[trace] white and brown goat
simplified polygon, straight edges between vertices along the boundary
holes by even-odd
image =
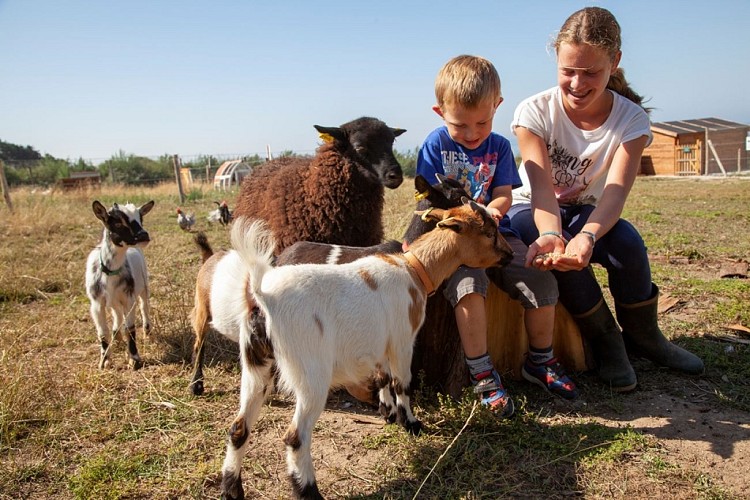
[[[128,347],[129,365],[136,370],[142,366],[142,361],[138,353],[136,344],[135,305],[139,302],[144,332],[149,333],[151,326],[149,316],[150,311],[147,268],[142,249],[148,245],[150,237],[142,225],[143,217],[154,207],[154,201],[150,201],[139,207],[130,203],[123,205],[114,204],[109,211],[98,201],[94,201],[92,205],[94,214],[104,225],[102,241],[90,252],[87,260],[85,282],[86,292],[90,300],[90,312],[95,324],[101,351],[99,367],[103,368],[109,365],[109,353],[114,334],[120,332]],[[107,323],[106,309],[111,309],[113,326],[111,333]],[[124,325],[125,331],[120,331]]]
[[[199,233],[193,238],[201,253],[203,263],[197,275],[194,298],[194,305],[191,316],[195,339],[192,356],[193,372],[189,390],[196,396],[204,393],[204,375],[203,370],[205,346],[205,341],[211,316],[211,294],[212,286],[221,287],[222,283],[218,280],[214,286],[215,267],[226,254],[225,250],[214,253],[204,233]],[[403,244],[393,239],[377,245],[363,247],[329,244],[306,241],[299,241],[284,249],[275,262],[276,266],[305,263],[334,264],[348,263],[367,255],[398,253],[402,251]],[[421,176],[416,176],[415,181],[417,208],[425,209],[433,207],[446,209],[459,206],[466,193],[461,184],[443,176],[438,176],[439,184],[431,185]],[[377,405],[376,387],[369,383],[361,386],[347,386],[347,391],[361,401]],[[434,227],[435,223],[427,221],[415,216],[406,231],[404,239],[410,241]],[[231,323],[229,330],[218,332],[237,343],[239,336],[239,326]],[[219,302],[216,307],[223,307]]]
[[[338,265],[313,264],[273,267],[274,237],[262,221],[237,220],[231,234],[234,249],[221,261],[229,264],[215,269],[221,273],[226,306],[223,310],[212,309],[214,325],[235,325],[239,327],[242,374],[240,410],[230,429],[226,456],[223,467],[222,494],[225,498],[242,498],[241,464],[247,448],[249,430],[257,418],[272,380],[272,368],[275,363],[280,388],[296,398],[295,414],[283,440],[286,445],[288,472],[295,497],[320,498],[311,455],[311,442],[313,427],[324,408],[330,388],[360,383],[378,371],[391,380],[380,389],[381,402],[393,402],[390,389],[394,389],[396,400],[390,411],[410,433],[419,434],[422,425],[411,412],[408,390],[411,379],[411,359],[415,337],[424,319],[426,297],[461,265],[483,268],[508,263],[513,252],[499,233],[495,222],[481,205],[468,201],[464,205],[448,210],[437,209],[424,213],[424,217],[437,221],[437,228],[411,242],[409,251],[403,254],[377,255]],[[262,341],[253,335],[252,327],[251,296],[262,312],[267,338]]]
[[[222,250],[214,252],[204,233],[200,232],[193,238],[201,253],[202,263],[196,279],[194,299],[194,306],[191,313],[191,318],[195,339],[192,355],[193,371],[190,384],[190,390],[194,396],[202,395],[204,391],[204,375],[203,368],[204,362],[205,342],[211,320],[212,301],[211,289],[220,290],[223,286],[221,275],[216,273],[217,266],[225,267],[227,263],[219,264],[228,253]],[[381,244],[367,247],[358,247],[326,244],[306,241],[296,243],[284,250],[275,261],[275,265],[284,265],[305,263],[336,264],[347,263],[367,255],[395,253],[401,252],[402,248],[401,242],[390,240]],[[221,327],[213,326],[217,331],[227,338],[235,342],[239,342],[239,326],[235,324],[222,324]],[[350,387],[348,391],[361,400],[371,403],[375,402],[372,388]],[[213,307],[224,310],[223,295],[220,291],[214,298],[215,303]]]

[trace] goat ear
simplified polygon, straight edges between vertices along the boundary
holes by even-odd
[[[417,175],[414,180],[416,192],[415,197],[417,197],[417,201],[426,197],[429,193],[432,187],[428,181],[421,175]]]
[[[145,215],[151,211],[155,204],[154,200],[152,200],[142,205],[139,209],[139,213],[142,220]]]
[[[401,135],[406,132],[406,129],[395,128],[391,128],[391,130],[394,135],[394,137],[397,137]]]
[[[469,197],[462,197],[461,200],[464,205],[469,205],[472,209],[474,211],[480,213],[486,213],[486,210],[484,206],[477,203],[473,200],[468,198]]]
[[[325,127],[317,125],[314,125],[314,127],[319,133],[324,140],[326,140],[324,136],[327,135],[331,137],[335,140],[344,142],[347,141],[347,136],[343,129],[336,127]]]
[[[477,203],[472,200],[469,200],[469,205],[472,209],[475,212],[479,214],[484,218],[491,218],[485,206]]]
[[[96,217],[104,223],[106,223],[108,219],[108,212],[106,208],[96,199],[92,204],[92,208],[94,213]]]
[[[455,231],[456,233],[460,233],[464,226],[464,221],[455,217],[449,217],[437,223],[437,227],[441,229],[449,229]]]

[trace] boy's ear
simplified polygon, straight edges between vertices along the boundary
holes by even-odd
[[[504,101],[503,97],[499,97],[497,104],[496,104],[495,108],[496,110],[503,101]]]
[[[439,105],[438,106],[437,104],[432,107],[432,110],[442,118],[444,118],[442,110]]]

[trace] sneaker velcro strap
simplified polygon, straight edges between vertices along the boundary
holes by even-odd
[[[489,376],[477,382],[477,383],[474,387],[474,392],[479,394],[491,391],[501,391],[505,389],[502,386],[497,380],[494,376]]]

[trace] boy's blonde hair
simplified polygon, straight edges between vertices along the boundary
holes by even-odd
[[[450,59],[440,70],[435,80],[435,94],[438,106],[446,104],[474,108],[487,101],[491,101],[493,105],[498,103],[502,96],[501,91],[501,84],[499,75],[493,64],[488,60],[479,56],[461,55]]]

